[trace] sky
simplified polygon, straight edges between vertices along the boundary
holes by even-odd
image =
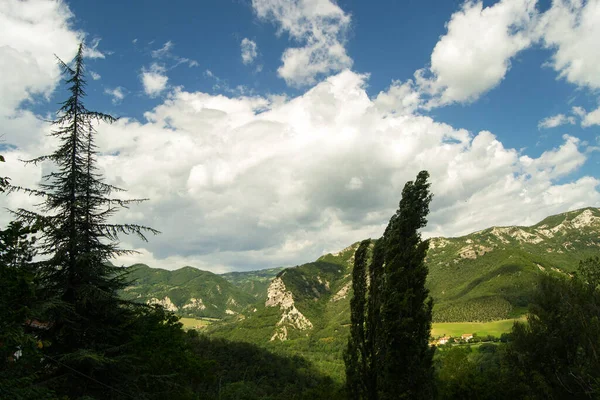
[[[494,225],[531,225],[552,214],[589,206],[600,206],[600,17],[600,0],[503,0],[499,1],[385,0],[291,0],[115,1],[0,0],[0,119],[4,174],[16,185],[36,188],[52,165],[25,166],[19,160],[50,153],[55,147],[48,122],[67,95],[55,57],[70,62],[80,42],[86,42],[87,108],[120,117],[116,123],[97,125],[98,162],[107,182],[128,189],[124,197],[150,199],[119,213],[116,221],[147,225],[162,231],[147,242],[122,236],[122,246],[140,252],[114,261],[121,266],[140,262],[171,270],[187,265],[218,273],[297,265],[342,249],[359,240],[379,237],[398,206],[404,184],[424,168],[430,172],[434,197],[424,237],[462,235]],[[41,200],[14,193],[0,199],[2,208],[34,208]],[[0,224],[6,224],[12,217],[2,210]]]

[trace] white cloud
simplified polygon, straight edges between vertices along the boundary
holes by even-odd
[[[432,97],[427,106],[431,107],[453,103],[474,101],[500,83],[509,69],[511,60],[518,52],[530,46],[532,42],[531,26],[536,14],[535,9],[536,0],[502,0],[495,4],[484,8],[482,2],[466,1],[461,10],[453,14],[447,25],[447,33],[440,38],[432,53],[430,67],[416,72],[415,77],[421,91]]]
[[[576,107],[572,107],[572,113],[582,118],[584,118],[586,114],[586,110],[581,107],[575,106]]]
[[[83,55],[84,57],[94,59],[99,58],[104,59],[106,55],[99,50],[98,51],[98,47],[101,40],[100,38],[94,38],[91,42],[91,43],[85,45],[83,49]]]
[[[421,95],[411,80],[403,83],[399,81],[393,81],[389,88],[385,91],[380,92],[374,101],[375,106],[380,110],[384,112],[389,112],[395,114],[412,114],[418,109],[421,104]]]
[[[48,97],[60,81],[60,69],[57,65],[55,55],[66,61],[70,61],[77,51],[78,44],[84,37],[83,33],[75,30],[70,26],[73,16],[66,3],[59,1],[32,0],[18,2],[0,1],[0,72],[0,125],[6,141],[21,147],[29,144],[40,128],[40,122],[32,112],[24,108],[28,102],[34,101],[40,96]]]
[[[600,89],[600,51],[598,51],[598,39],[600,35],[600,0],[554,0],[550,9],[541,16],[537,29],[537,33],[542,39],[545,46],[554,50],[551,62],[552,67],[558,72],[559,76],[576,85],[593,89]]]
[[[403,185],[423,168],[431,172],[434,200],[426,235],[458,235],[492,225],[536,223],[547,215],[585,206],[600,206],[599,180],[588,176],[562,183],[586,162],[588,147],[571,136],[564,136],[562,145],[535,157],[507,147],[489,131],[472,133],[414,114],[421,95],[412,82],[395,82],[373,100],[365,92],[367,77],[347,70],[328,78],[297,97],[224,96],[174,89],[140,121],[124,118],[112,125],[98,126],[99,165],[108,182],[128,189],[127,196],[151,199],[117,215],[117,220],[153,226],[164,233],[146,244],[126,237],[123,245],[143,251],[139,258],[123,258],[116,261],[128,264],[138,261],[169,268],[191,265],[220,272],[230,269],[253,269],[307,262],[328,251],[336,251],[359,239],[379,236],[396,208]],[[0,2],[0,67],[9,74],[0,74],[0,119],[10,127],[5,140],[21,148],[6,151],[5,173],[16,183],[31,187],[38,183],[46,165],[25,167],[15,160],[47,153],[53,144],[43,135],[49,130],[29,111],[22,109],[24,101],[35,95],[50,95],[59,79],[53,53],[68,61],[75,52],[80,34],[69,29],[70,14],[63,2],[19,2],[18,11]],[[148,95],[163,93],[168,83],[165,68],[155,64],[142,71],[142,81]],[[0,197],[0,207],[33,206],[37,199],[20,196]],[[316,6],[303,11],[325,16],[328,11]],[[144,82],[144,73],[161,77]],[[31,24],[28,15],[39,18]],[[3,213],[0,223],[10,218]],[[330,2],[315,2],[327,6]]]
[[[247,38],[244,38],[241,43],[241,52],[242,62],[247,65],[252,63],[258,55],[257,50],[257,43]]]
[[[112,103],[114,104],[118,104],[125,98],[126,94],[123,88],[119,86],[113,89],[106,88],[104,92],[106,94],[110,95],[112,98]]]
[[[253,7],[258,17],[263,19],[272,21],[278,25],[280,32],[287,32],[293,40],[303,44],[303,46],[286,49],[282,56],[283,65],[278,69],[279,76],[283,78],[288,85],[299,87],[316,83],[317,76],[328,75],[352,66],[352,59],[348,56],[344,45],[346,32],[350,25],[350,15],[346,13],[332,0],[252,0]]]
[[[99,80],[101,79],[101,75],[93,71],[90,71],[89,73],[93,80]]]
[[[527,156],[523,156],[519,159],[527,172],[534,176],[536,180],[551,179],[556,179],[567,175],[573,172],[583,165],[586,160],[585,155],[579,151],[578,147],[579,143],[579,139],[565,134],[562,138],[566,141],[562,146],[557,149],[550,150],[545,152],[537,159],[533,159]]]
[[[155,50],[151,51],[151,56],[154,58],[163,58],[169,55],[171,50],[174,44],[170,41],[166,41],[162,48]]]
[[[165,72],[165,68],[155,63],[153,63],[149,69],[142,68],[141,79],[142,83],[146,94],[151,97],[155,97],[159,95],[164,91],[167,87],[168,78]]]
[[[112,125],[99,127],[98,144],[103,154],[98,161],[109,182],[129,189],[128,196],[152,199],[120,214],[119,220],[147,224],[164,232],[146,245],[126,237],[127,245],[143,250],[142,260],[154,266],[173,268],[188,264],[221,272],[229,268],[248,269],[295,264],[312,260],[327,251],[338,250],[357,240],[380,235],[396,206],[404,183],[422,169],[430,170],[435,195],[426,235],[458,235],[494,224],[523,224],[536,222],[549,214],[579,207],[600,204],[599,181],[587,176],[564,185],[555,182],[577,170],[586,160],[585,147],[573,137],[565,136],[562,145],[535,158],[506,147],[491,133],[484,131],[475,135],[409,112],[391,114],[368,97],[365,89],[367,76],[346,71],[327,79],[296,98],[230,97],[175,89],[163,103],[146,113],[144,123],[124,118]],[[137,259],[129,258],[117,261],[127,264]]]
[[[588,127],[594,125],[600,125],[600,107],[597,109],[586,114],[585,117],[582,122],[582,126],[584,127]]]
[[[588,113],[583,107],[576,106],[572,108],[572,113],[576,115],[581,118],[581,126],[585,128],[585,127],[589,127],[595,125],[600,125],[600,107]]]
[[[566,124],[575,124],[575,118],[572,116],[567,116],[563,114],[559,114],[546,118],[538,122],[538,129],[545,129],[554,128]]]
[[[175,46],[173,42],[169,40],[170,41],[165,42],[161,48],[154,50],[150,53],[152,57],[159,60],[171,60],[176,63],[168,68],[172,69],[182,64],[186,64],[190,67],[196,67],[200,64],[195,60],[193,60],[173,54],[172,50]]]

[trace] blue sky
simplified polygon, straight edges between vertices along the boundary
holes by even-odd
[[[164,234],[147,244],[126,238],[123,244],[142,250],[138,260],[169,268],[189,264],[216,271],[259,268],[303,262],[368,236],[377,236],[394,210],[403,183],[423,167],[431,171],[435,196],[427,235],[458,235],[494,224],[533,223],[549,214],[588,205],[599,206],[600,54],[595,42],[600,33],[600,1],[559,0],[445,1],[278,0],[132,1],[4,1],[0,5],[0,65],[13,65],[15,79],[0,79],[0,88],[7,94],[0,106],[0,118],[8,129],[5,138],[15,156],[35,155],[50,148],[44,119],[64,97],[52,54],[70,60],[80,39],[87,43],[88,107],[123,117],[115,126],[98,126],[104,154],[100,161],[109,181],[129,188],[132,194],[153,199],[137,211],[123,212],[123,219],[156,225]],[[43,171],[9,165],[10,174],[34,186]],[[26,200],[6,199],[8,207]]]
[[[109,1],[100,4],[92,2],[70,2],[69,6],[76,16],[75,25],[88,33],[90,38],[102,38],[99,48],[112,55],[106,59],[90,60],[90,66],[102,76],[102,83],[93,90],[123,86],[129,95],[114,112],[141,119],[147,108],[161,101],[143,96],[143,89],[138,77],[140,69],[153,61],[151,53],[171,41],[174,55],[198,61],[198,66],[190,68],[185,63],[175,67],[177,59],[165,60],[171,85],[182,85],[187,89],[229,94],[225,88],[215,88],[216,80],[206,75],[206,70],[212,71],[231,90],[241,85],[259,95],[276,94],[300,95],[307,87],[289,87],[277,74],[283,52],[292,42],[288,34],[278,32],[277,24],[257,18],[250,1],[181,1],[166,7],[160,2],[134,1],[127,2]],[[511,62],[511,67],[500,85],[485,93],[474,103],[454,104],[427,112],[436,119],[472,131],[491,130],[508,146],[526,150],[527,154],[538,156],[547,149],[560,145],[563,134],[568,133],[586,141],[595,142],[599,128],[583,128],[576,124],[541,131],[537,129],[539,121],[549,116],[564,113],[576,105],[589,109],[597,107],[598,89],[581,88],[558,77],[556,71],[546,65],[553,52],[538,45],[520,52]],[[415,71],[428,65],[432,50],[440,37],[446,33],[446,23],[451,15],[464,7],[461,1],[339,1],[338,6],[353,17],[345,39],[348,53],[353,59],[352,70],[370,74],[366,90],[371,97],[388,88],[392,81],[410,79]],[[262,65],[262,71],[244,65],[240,56],[240,42],[246,37],[258,44],[257,64]],[[599,158],[593,154],[579,174],[593,173],[598,166]],[[541,1],[536,6],[538,10],[548,10],[550,1]],[[99,107],[109,107],[108,99],[97,98]],[[487,1],[484,6],[492,6],[497,2]]]

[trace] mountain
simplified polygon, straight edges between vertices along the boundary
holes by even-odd
[[[358,242],[337,253],[327,254],[313,262],[294,267],[218,275],[188,267],[173,271],[154,269],[144,265],[130,266],[135,282],[123,292],[125,296],[145,302],[158,302],[182,316],[222,318],[221,322],[210,325],[205,331],[211,336],[259,344],[273,351],[289,354],[301,354],[311,360],[320,370],[337,379],[344,376],[342,357],[350,322],[349,301],[352,295],[351,278],[355,252]],[[456,238],[432,238],[426,260],[429,270],[427,285],[434,300],[434,321],[487,321],[516,317],[525,313],[539,274],[571,274],[577,267],[579,260],[600,254],[600,208],[586,208],[549,217],[534,226],[494,227]]]
[[[494,227],[457,238],[432,238],[427,260],[430,270],[428,285],[437,304],[434,310],[434,320],[441,321],[489,320],[505,318],[527,306],[531,292],[540,273],[555,273],[570,274],[577,268],[579,260],[600,254],[600,210],[596,208],[586,208],[549,217],[530,227]]]
[[[493,227],[457,238],[432,238],[426,261],[430,269],[427,285],[434,300],[434,322],[487,321],[515,317],[525,312],[538,275],[544,273],[571,274],[577,267],[580,260],[600,253],[600,209],[586,208],[549,217],[534,226]],[[281,341],[309,338],[313,341],[334,342],[336,337],[344,337],[349,323],[349,300],[351,296],[351,272],[357,243],[337,253],[324,255],[315,262],[282,270],[268,287],[265,302],[225,324],[218,324],[209,330],[212,334],[236,340],[248,340],[256,342]]]
[[[220,275],[190,267],[185,267],[172,271],[155,268],[142,264],[136,264],[128,268],[131,284],[123,290],[123,297],[129,299],[150,304],[161,304],[167,309],[185,317],[203,317],[222,318],[240,313],[247,307],[257,301],[254,296],[239,288]]]
[[[158,302],[182,316],[228,318],[224,323],[214,325],[209,330],[213,335],[259,343],[291,340],[305,338],[330,342],[346,330],[349,322],[349,300],[351,296],[351,274],[357,243],[337,253],[324,255],[314,262],[295,267],[246,272],[235,272],[219,275],[189,267],[174,271],[156,270],[143,265],[132,266],[132,278],[136,281],[123,292],[129,297],[145,302]],[[525,312],[538,275],[544,273],[571,274],[576,268],[580,259],[599,254],[600,247],[600,209],[586,208],[549,217],[534,226],[494,227],[456,238],[432,238],[426,261],[430,270],[427,283],[435,302],[434,322],[487,321],[515,317]]]
[[[255,271],[233,272],[226,273],[219,275],[243,291],[251,295],[260,300],[266,299],[266,291],[272,279],[285,268],[283,267],[277,267],[279,268],[274,268]]]

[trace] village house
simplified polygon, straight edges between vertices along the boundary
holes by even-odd
[[[467,342],[473,338],[473,334],[468,334],[466,333],[461,335],[461,339]]]
[[[441,345],[448,343],[448,341],[451,339],[449,338],[451,337],[445,336],[443,337],[438,340],[438,344]]]

